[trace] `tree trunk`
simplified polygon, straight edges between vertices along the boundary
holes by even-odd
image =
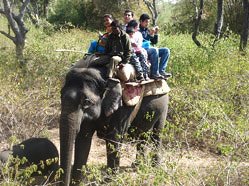
[[[220,39],[220,36],[223,24],[223,14],[224,10],[223,5],[223,0],[217,0],[217,20],[215,24],[215,29],[214,31],[215,35],[215,39],[213,43],[213,47],[214,46],[216,42]]]
[[[201,47],[202,46],[200,42],[198,41],[197,36],[199,33],[199,28],[201,20],[201,19],[203,12],[204,0],[200,0],[200,7],[198,12],[198,8],[196,4],[195,3],[196,14],[195,18],[194,31],[192,35],[192,38],[195,43],[198,47]]]
[[[25,64],[25,61],[23,53],[24,49],[24,43],[17,43],[16,46],[16,55],[17,59],[19,62],[19,63],[21,66],[22,68]]]
[[[240,44],[240,50],[243,51],[246,49],[247,45],[248,37],[249,21],[249,1],[247,0],[243,0],[243,7],[244,11],[243,14],[244,14],[243,19],[243,27],[241,35]]]
[[[25,27],[23,19],[25,12],[27,7],[30,2],[30,0],[24,0],[26,1],[22,2],[22,6],[20,7],[19,14],[15,14],[15,12],[13,12],[13,10],[11,2],[8,0],[3,0],[3,8],[4,9],[0,8],[0,13],[4,15],[7,18],[9,26],[13,32],[15,36],[11,36],[10,33],[6,33],[5,31],[0,30],[0,33],[4,35],[8,38],[13,41],[16,46],[16,56],[22,67],[25,64],[23,52],[25,44],[26,36],[26,34],[28,31]]]
[[[49,0],[44,0],[43,7],[43,13],[45,18],[47,19],[48,17],[48,12]]]

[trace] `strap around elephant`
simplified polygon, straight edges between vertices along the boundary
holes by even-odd
[[[138,102],[134,108],[128,119],[127,123],[127,127],[125,131],[124,131],[125,133],[127,129],[128,129],[135,118],[141,106],[142,101],[144,96],[145,85],[142,85],[142,88],[139,101]]]

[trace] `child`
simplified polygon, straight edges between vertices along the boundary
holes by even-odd
[[[140,33],[137,31],[136,31],[134,27],[130,26],[129,28],[128,26],[126,31],[128,35],[129,34],[131,41],[132,49],[132,53],[130,61],[133,66],[134,64],[135,69],[137,73],[137,80],[140,81],[146,80],[147,82],[149,79],[149,69],[147,63],[147,56],[146,52],[142,47],[142,42],[140,42],[140,40],[142,41],[143,40],[138,38]]]

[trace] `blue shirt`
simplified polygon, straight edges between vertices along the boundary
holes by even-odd
[[[150,41],[153,45],[158,43],[158,35],[156,34],[153,36],[152,37],[149,33],[149,29],[144,27],[141,27],[141,24],[139,27],[139,30],[142,34],[144,41]]]

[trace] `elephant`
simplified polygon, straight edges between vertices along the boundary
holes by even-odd
[[[24,168],[34,164],[38,166],[37,172],[39,171],[44,175],[52,175],[51,179],[56,172],[59,168],[59,155],[58,151],[56,147],[49,139],[45,138],[30,138],[18,144],[13,146],[14,147],[10,150],[5,150],[1,152],[0,153],[0,160],[2,163],[6,163],[12,155],[14,158],[18,158],[21,159],[25,157],[27,160],[20,168]],[[46,164],[46,160],[51,160],[51,164]],[[33,172],[32,176],[36,176],[38,174],[34,173]],[[41,165],[41,161],[43,161],[44,165]]]
[[[160,134],[164,127],[168,109],[169,94],[147,96],[143,98],[136,114],[134,110],[136,106],[128,106],[122,103],[122,88],[119,82],[107,80],[105,69],[99,67],[89,68],[73,68],[67,73],[64,84],[61,90],[61,109],[59,133],[60,133],[60,164],[64,172],[61,178],[61,185],[69,185],[78,184],[82,176],[81,171],[82,166],[87,164],[93,134],[97,131],[97,135],[106,140],[107,158],[107,166],[115,172],[118,168],[120,164],[119,150],[120,144],[125,134],[131,134],[135,137],[140,138],[143,132],[152,131],[152,141],[159,150],[162,142]],[[143,151],[142,143],[138,143],[137,148],[138,154]],[[157,153],[154,158],[155,162],[159,162],[159,156]],[[145,116],[152,112],[154,116],[149,119]],[[74,152],[74,162],[71,166],[73,150]]]

